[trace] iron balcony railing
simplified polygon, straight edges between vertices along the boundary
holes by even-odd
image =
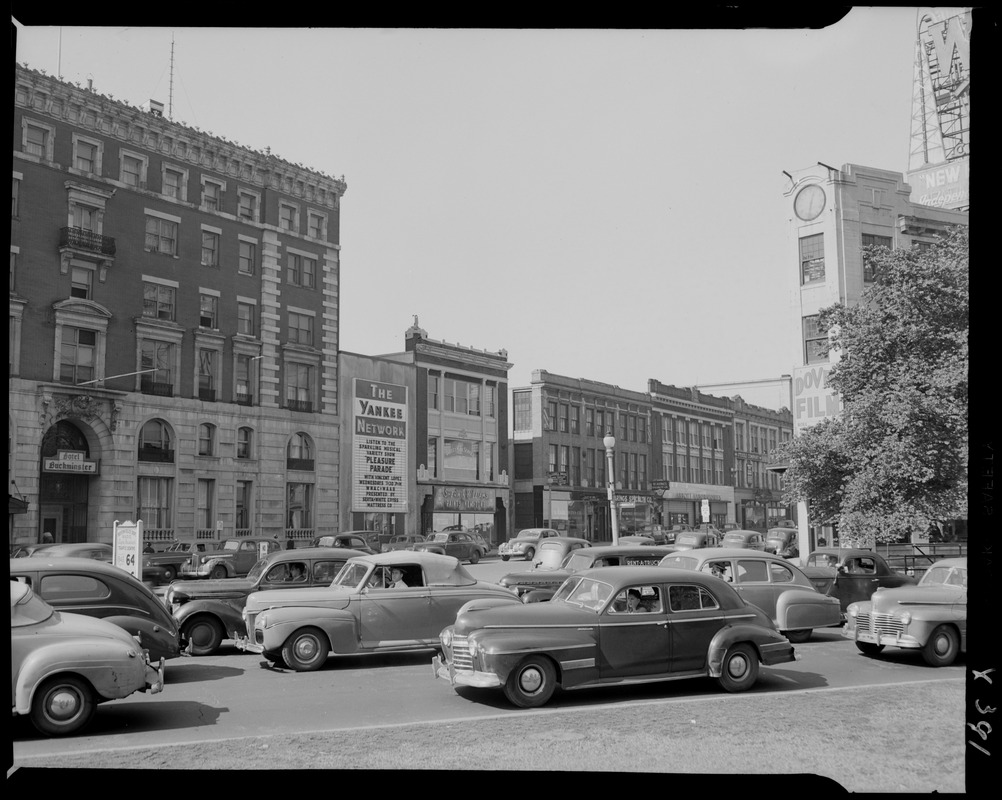
[[[116,252],[116,243],[113,237],[106,236],[78,227],[65,227],[60,230],[60,247],[70,247],[107,256],[114,256]]]

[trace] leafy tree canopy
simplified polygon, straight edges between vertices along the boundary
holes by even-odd
[[[812,426],[782,447],[781,456],[789,461],[784,501],[809,500],[811,524],[835,525],[844,537],[870,542],[895,540],[910,530],[925,530],[931,521],[967,516],[969,270],[969,240],[967,227],[957,227],[929,249],[893,250],[883,247],[865,247],[864,260],[874,271],[875,281],[855,306],[832,305],[820,311],[819,326],[828,332],[833,363],[827,384],[842,397],[843,414]]]

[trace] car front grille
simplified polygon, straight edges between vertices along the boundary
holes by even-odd
[[[857,619],[856,623],[859,628],[867,630],[878,635],[886,635],[897,636],[904,633],[904,626],[900,618],[894,616],[889,614],[860,614]]]
[[[468,648],[467,637],[457,635],[453,637],[452,648],[452,662],[456,670],[473,670],[473,660]]]

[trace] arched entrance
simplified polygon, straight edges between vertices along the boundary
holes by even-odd
[[[61,420],[47,430],[42,440],[39,488],[39,542],[87,542],[88,497],[91,474],[86,465],[95,463],[90,460],[90,451],[86,438],[79,428],[70,421]]]

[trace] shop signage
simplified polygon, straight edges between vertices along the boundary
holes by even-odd
[[[352,402],[353,439],[352,444],[353,478],[352,507],[355,512],[406,512],[408,503],[407,440],[407,387],[355,378]]]
[[[434,511],[495,512],[495,496],[492,490],[470,487],[443,486],[434,488]]]
[[[99,460],[87,459],[85,451],[58,450],[56,458],[42,458],[42,471],[50,473],[66,473],[90,475],[99,475]]]

